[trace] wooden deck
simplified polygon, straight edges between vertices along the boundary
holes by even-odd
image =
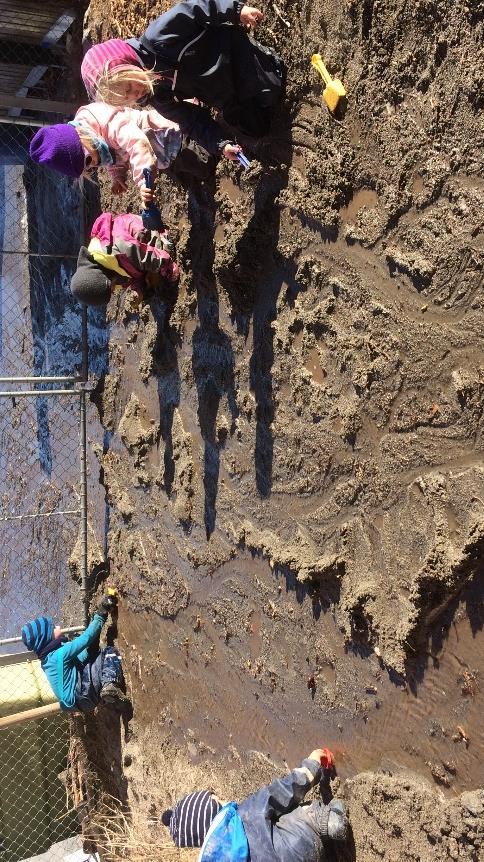
[[[79,12],[81,4],[67,0],[0,0],[0,118],[20,116],[23,111],[49,110],[46,99],[55,99],[55,95],[49,91],[49,85],[53,78],[49,75],[49,67],[62,66],[62,47],[56,48],[56,44],[61,38]],[[28,91],[34,87],[40,106],[36,109]],[[43,80],[48,82],[47,89],[43,85]]]

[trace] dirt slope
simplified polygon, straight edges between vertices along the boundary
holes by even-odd
[[[483,26],[474,4],[458,3],[363,3],[287,6],[287,25],[270,9],[261,38],[281,49],[289,64],[288,99],[273,134],[246,176],[224,164],[220,169],[213,208],[209,191],[192,193],[188,220],[181,216],[179,254],[185,273],[170,327],[166,328],[166,308],[125,320],[111,365],[113,376],[104,398],[115,436],[106,455],[106,485],[115,510],[134,557],[140,554],[135,531],[151,508],[180,558],[170,584],[181,583],[168,613],[181,604],[191,576],[183,558],[213,567],[244,547],[271,560],[271,565],[338,595],[337,616],[347,638],[356,635],[378,645],[389,664],[403,670],[406,643],[421,623],[468,577],[482,551],[483,517],[480,419],[482,410],[482,183],[478,175],[480,139],[478,46]],[[343,78],[349,93],[348,110],[334,120],[320,102],[321,87],[307,61],[316,48],[322,51],[332,71]],[[133,504],[127,532],[117,502],[113,472]],[[97,39],[118,29],[95,26],[96,4],[91,4],[90,25]],[[173,202],[173,190],[165,188],[168,215],[181,213],[184,201]],[[102,21],[121,20],[119,2]],[[136,26],[131,11],[124,32]],[[112,549],[113,562],[127,543]]]
[[[161,181],[164,215],[178,237],[178,260],[184,272],[175,304],[158,300],[138,316],[120,299],[109,306],[110,367],[95,399],[106,433],[99,453],[102,480],[110,506],[108,525],[98,525],[99,544],[106,529],[111,576],[126,594],[124,623],[140,726],[157,726],[159,734],[169,727],[192,730],[197,756],[230,744],[231,719],[241,746],[303,756],[324,722],[342,727],[348,715],[368,713],[367,689],[412,677],[410,663],[425,652],[425,629],[481,567],[484,546],[484,474],[481,414],[484,397],[482,112],[483,3],[418,0],[260,4],[267,14],[259,39],[283,53],[289,68],[287,100],[248,172],[221,163],[214,186],[186,193]],[[92,40],[140,33],[161,4],[92,1],[87,19]],[[333,118],[321,103],[321,84],[309,64],[311,54],[319,50],[350,95],[346,108]],[[159,730],[159,698],[163,700],[164,730]],[[378,857],[363,849],[358,858],[369,862]]]

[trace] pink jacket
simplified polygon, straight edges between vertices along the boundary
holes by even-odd
[[[153,109],[138,109],[126,107],[114,107],[98,101],[79,108],[74,119],[92,131],[97,137],[101,137],[116,154],[116,164],[107,168],[113,180],[117,179],[126,182],[128,169],[130,165],[134,181],[140,188],[143,184],[143,168],[156,167],[158,160],[146,134],[150,130],[163,133],[158,138],[165,136],[181,135],[178,125],[165,118]]]
[[[157,273],[169,281],[176,282],[179,272],[177,264],[172,260],[168,252],[163,249],[160,240],[155,240],[150,234],[144,230],[141,216],[133,214],[123,214],[116,216],[109,212],[105,212],[100,215],[93,224],[91,231],[91,242],[87,250],[92,254],[93,248],[92,240],[97,239],[104,252],[115,258],[117,262],[128,275],[130,279],[130,286],[142,296],[145,274],[149,272]],[[139,238],[141,233],[146,240],[146,233],[153,244],[149,244]]]

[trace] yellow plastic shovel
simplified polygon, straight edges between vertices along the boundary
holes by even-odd
[[[346,96],[346,91],[342,82],[338,79],[331,77],[324,64],[320,54],[314,54],[311,59],[311,63],[321,75],[326,85],[323,94],[323,98],[329,109],[334,112],[338,104],[341,97]]]

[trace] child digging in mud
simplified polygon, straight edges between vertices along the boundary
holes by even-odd
[[[111,178],[111,190],[113,194],[120,194],[127,190],[127,174],[130,166],[135,184],[139,187],[143,206],[153,200],[153,192],[145,186],[143,175],[144,169],[150,169],[154,178],[158,170],[167,171],[176,178],[183,178],[186,174],[205,181],[215,170],[216,160],[204,147],[187,138],[176,123],[166,119],[153,109],[147,110],[115,107],[98,102],[80,108],[72,122],[42,127],[33,137],[30,146],[30,156],[35,161],[72,178],[90,177],[95,168],[106,168]],[[236,159],[241,147],[224,140],[222,151],[228,159]]]
[[[302,805],[305,794],[322,779],[321,761],[328,750],[317,749],[286,777],[275,780],[238,804],[231,802],[224,806],[208,791],[195,792],[178,801],[172,810],[164,811],[162,821],[168,828],[177,847],[202,847],[198,862],[243,862],[250,859],[250,862],[325,862],[328,841],[344,841],[347,833],[347,819],[344,804],[335,798],[327,805],[318,800]]]
[[[77,269],[71,280],[71,291],[77,300],[87,305],[98,306],[108,302],[114,290],[118,288],[131,288],[137,295],[139,304],[155,286],[153,282],[164,280],[172,289],[176,285],[179,274],[178,266],[171,258],[169,251],[172,245],[167,238],[166,231],[149,231],[144,228],[141,216],[133,214],[123,214],[116,216],[109,212],[101,214],[96,220],[91,230],[91,240],[88,247],[81,246],[78,258]]]
[[[42,668],[63,710],[89,712],[100,702],[107,704],[129,721],[133,714],[131,702],[125,693],[125,687],[120,655],[113,646],[99,648],[99,638],[108,616],[116,608],[117,600],[112,596],[104,596],[85,631],[70,642],[59,626],[55,626],[52,617],[37,617],[22,627],[22,639],[27,649],[35,652],[41,663]]]
[[[246,30],[256,26],[263,18],[262,12],[237,0],[186,0],[169,9],[150,24],[140,39],[112,39],[94,46],[87,51],[81,66],[81,75],[90,98],[114,105],[130,105],[145,99],[170,119],[176,121],[188,136],[199,141],[212,153],[224,146],[222,128],[212,119],[206,106],[216,109],[220,119],[238,131],[255,138],[260,138],[269,132],[274,109],[281,97],[285,72],[283,62],[275,53],[252,40]]]

